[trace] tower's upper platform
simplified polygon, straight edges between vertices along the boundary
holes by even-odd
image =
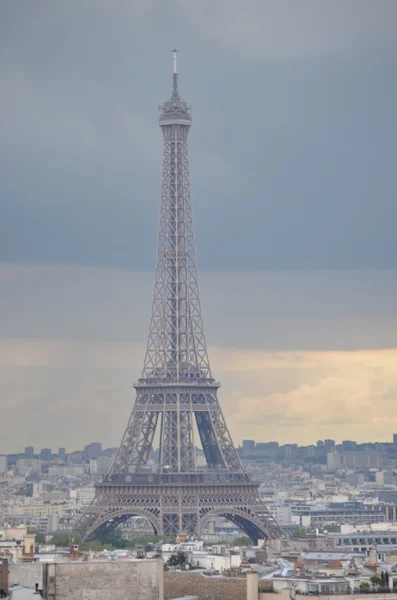
[[[171,97],[165,102],[159,106],[160,112],[160,117],[159,122],[161,127],[168,125],[183,125],[190,126],[192,121],[191,118],[190,108],[188,104],[180,98],[178,87],[178,76],[176,68],[176,49],[173,50],[174,58],[173,87],[173,91]]]

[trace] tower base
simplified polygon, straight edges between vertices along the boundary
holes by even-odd
[[[235,523],[256,544],[259,539],[277,539],[283,535],[278,525],[259,497],[257,484],[249,481],[244,482],[206,483],[190,483],[185,485],[180,483],[163,483],[152,485],[101,483],[96,485],[94,499],[77,524],[76,531],[86,540],[94,539],[96,533],[110,529],[133,516],[146,517],[153,527],[154,535],[174,535],[181,532],[200,536],[214,517],[221,516]]]

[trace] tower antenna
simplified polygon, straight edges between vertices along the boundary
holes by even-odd
[[[178,49],[174,48],[171,50],[173,54],[173,94],[177,96],[178,91],[177,86],[177,55]]]
[[[173,74],[177,74],[177,55],[178,49],[174,48],[172,49],[173,57]]]

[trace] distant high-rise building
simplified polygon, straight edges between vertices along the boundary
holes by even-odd
[[[317,448],[324,448],[325,445],[323,440],[318,440],[316,446],[317,444]]]
[[[64,461],[66,456],[66,452],[65,448],[59,448],[58,453],[58,458],[59,458]]]
[[[354,450],[357,445],[357,442],[348,440],[344,440],[343,442],[342,440],[342,448],[345,450]]]
[[[29,447],[25,447],[25,449],[24,454],[26,458],[32,458],[34,455],[34,448],[31,446],[27,446]]]
[[[247,452],[255,450],[255,441],[253,440],[243,440],[242,445],[244,452]]]
[[[331,453],[327,453],[327,466],[329,470],[333,470],[341,467],[341,456],[339,453],[335,452],[329,452]]]
[[[51,458],[52,454],[51,449],[47,448],[43,448],[40,452],[40,460],[45,461],[49,461]]]
[[[396,445],[397,445],[397,434],[393,434],[393,444]]]
[[[75,464],[81,464],[83,461],[83,453],[80,451],[76,451],[71,453],[68,455],[68,463]]]
[[[89,444],[85,446],[83,453],[83,455],[84,461],[88,462],[93,458],[97,458],[101,455],[102,451],[102,444],[100,443],[95,442]]]
[[[324,442],[325,449],[329,452],[330,450],[331,452],[334,447],[335,449],[335,441],[330,439],[326,439]]]

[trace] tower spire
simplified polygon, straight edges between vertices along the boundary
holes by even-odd
[[[172,49],[173,57],[173,95],[176,96],[178,95],[178,91],[177,70],[177,55],[178,49],[174,48]]]

